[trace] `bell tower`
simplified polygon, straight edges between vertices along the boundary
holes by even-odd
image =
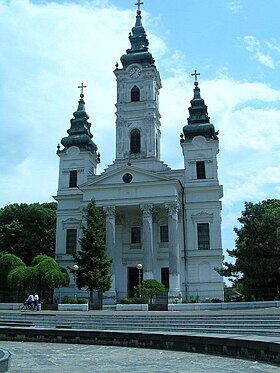
[[[92,140],[93,135],[91,133],[91,123],[88,122],[89,117],[85,109],[84,95],[83,90],[87,87],[82,84],[77,88],[81,88],[80,98],[77,110],[73,114],[74,118],[70,120],[71,127],[67,130],[68,136],[61,139],[61,143],[64,147],[62,150],[59,143],[57,153],[60,159],[58,191],[58,195],[66,193],[71,193],[78,188],[79,185],[85,183],[89,177],[96,174],[97,165],[100,161],[100,154],[96,151],[98,150],[96,145]]]
[[[199,85],[197,78],[199,74],[196,70],[191,75],[195,77],[194,86],[194,95],[192,100],[190,101],[191,105],[188,109],[189,111],[189,117],[187,120],[188,124],[184,126],[181,136],[181,144],[183,152],[186,173],[185,176],[185,184],[194,187],[211,183],[215,185],[219,184],[217,167],[217,155],[219,151],[219,147],[218,132],[215,131],[214,124],[210,123],[210,119],[205,102],[201,97]]]
[[[193,99],[190,101],[189,116],[181,134],[181,145],[183,153],[185,166],[184,179],[183,183],[184,187],[184,199],[186,223],[186,241],[188,249],[187,256],[187,276],[188,290],[189,294],[195,294],[195,292],[200,291],[201,296],[211,297],[213,293],[218,299],[223,299],[223,279],[215,270],[216,267],[220,267],[223,259],[222,241],[221,232],[221,209],[222,211],[221,199],[223,196],[223,187],[219,184],[218,173],[218,165],[217,156],[219,152],[219,143],[218,132],[210,121],[207,107],[203,98],[201,97],[199,85],[196,77],[201,74],[196,71],[192,74],[195,78]]]
[[[121,163],[129,159],[140,166],[141,164],[160,160],[160,139],[161,135],[160,126],[160,118],[158,101],[159,91],[161,87],[161,80],[152,55],[148,50],[149,43],[147,39],[145,30],[142,24],[140,7],[143,3],[138,0],[137,7],[136,22],[129,36],[131,46],[121,58],[122,67],[117,63],[114,72],[117,82],[116,125],[116,163]]]

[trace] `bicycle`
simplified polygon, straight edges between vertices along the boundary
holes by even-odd
[[[24,303],[20,305],[18,309],[21,311],[34,311],[35,309],[35,305],[34,303],[24,302]]]

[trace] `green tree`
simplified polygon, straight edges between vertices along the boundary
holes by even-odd
[[[149,304],[153,303],[152,302],[153,297],[159,293],[163,292],[165,290],[165,286],[161,283],[156,280],[152,279],[147,279],[142,281],[141,288],[139,284],[137,287],[137,291],[144,297],[150,298],[149,299]]]
[[[83,236],[80,240],[81,250],[76,253],[73,257],[79,268],[77,272],[77,286],[80,290],[83,287],[87,287],[90,293],[90,301],[92,304],[93,298],[93,290],[99,290],[103,292],[109,290],[111,285],[111,276],[109,272],[112,261],[107,257],[105,239],[105,221],[104,216],[100,210],[96,206],[95,200],[93,198],[89,203],[85,211],[84,220],[85,218],[85,223],[82,227]],[[71,269],[70,268],[71,273],[75,272]]]
[[[21,292],[34,292],[35,289],[37,289],[36,275],[36,271],[34,267],[29,267],[23,266],[25,267],[18,267],[9,272],[8,277],[8,287],[11,289],[16,289]]]
[[[52,202],[50,203],[33,203],[28,205],[24,203],[20,204],[12,204],[0,209],[0,251],[8,252],[19,257],[28,265],[30,265],[33,258],[39,254],[46,254],[50,256],[54,256],[56,219],[56,202]]]
[[[18,268],[25,268],[25,265],[23,261],[18,257],[12,254],[8,253],[0,253],[0,290],[8,290],[8,276],[11,271]]]
[[[10,271],[8,275],[8,284],[9,288],[16,288],[22,291],[36,291],[40,292],[42,298],[45,291],[49,291],[55,288],[58,288],[62,286],[69,286],[69,276],[66,270],[61,267],[55,260],[54,258],[43,255],[37,255],[33,260],[31,266],[28,267],[24,266],[17,267]]]
[[[235,249],[227,251],[230,256],[236,259],[235,263],[225,262],[223,269],[217,269],[222,276],[230,277],[235,284],[242,284],[242,290],[244,295],[248,297],[252,295],[255,300],[266,300],[279,298],[280,274],[280,200],[271,199],[254,204],[250,202],[245,202],[245,208],[241,216],[238,220],[241,224],[241,228],[233,228],[237,236]]]
[[[37,255],[32,262],[32,267],[35,271],[34,276],[37,284],[36,289],[41,291],[50,290],[64,286],[67,287],[69,284],[69,276],[66,270],[59,265],[54,258],[50,257],[46,255]]]

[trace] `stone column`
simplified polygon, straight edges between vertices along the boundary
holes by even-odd
[[[115,272],[115,255],[116,251],[115,230],[115,216],[116,210],[115,206],[108,206],[103,208],[104,211],[106,215],[106,240],[107,254],[110,259],[112,259],[112,262],[110,270],[110,274],[112,275],[112,279],[111,288],[109,292],[108,296],[116,297],[116,293]]]
[[[145,205],[141,205],[140,207],[142,211],[143,217],[143,245],[142,243],[143,251],[143,278],[146,279],[153,279],[153,224],[152,213],[153,205],[151,204],[147,204]]]
[[[168,225],[169,247],[169,298],[172,303],[176,297],[178,301],[182,301],[182,296],[180,284],[180,255],[178,235],[178,218],[179,204],[176,203],[172,204],[167,204],[166,207],[168,210]]]

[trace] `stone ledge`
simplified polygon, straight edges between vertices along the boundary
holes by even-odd
[[[85,304],[58,304],[58,311],[88,311],[88,305],[87,303]]]
[[[19,310],[19,307],[24,303],[0,303],[0,310]],[[41,310],[41,303],[37,304],[39,305],[39,310]]]
[[[148,311],[148,304],[116,304],[116,311]]]
[[[186,311],[207,310],[220,310],[243,309],[266,308],[276,307],[280,307],[280,301],[261,301],[257,302],[232,302],[210,303],[186,303],[168,304],[168,311]]]
[[[34,329],[17,327],[13,328],[0,327],[0,340],[6,340],[36,342],[46,342],[105,345],[159,349],[204,353],[225,356],[258,360],[280,364],[280,343],[279,339],[266,337],[254,336],[251,335],[247,338],[238,334],[230,335],[190,334],[174,333],[170,332],[166,333],[152,333],[137,331],[97,331],[73,329],[48,329],[38,328]]]

